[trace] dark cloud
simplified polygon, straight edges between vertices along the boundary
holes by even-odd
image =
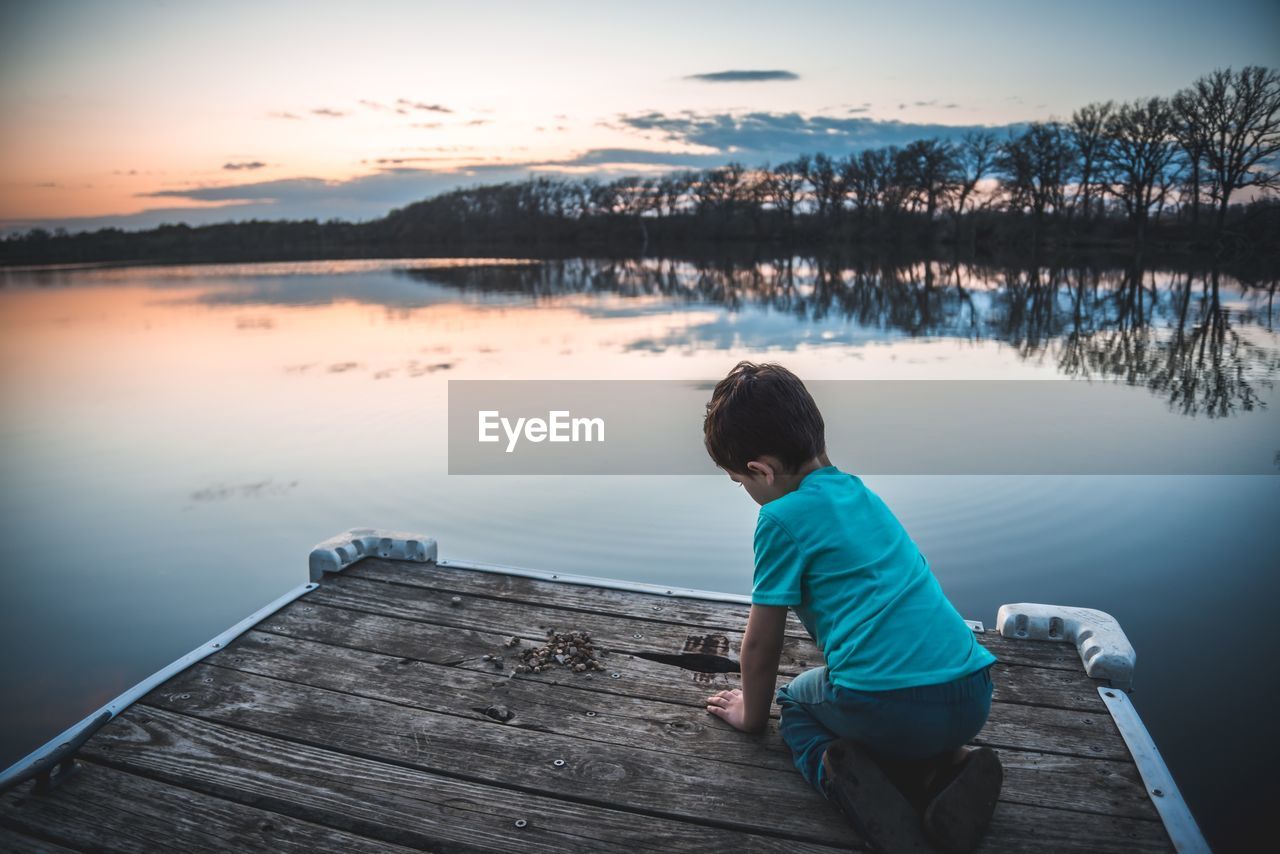
[[[480,126],[487,125],[492,123],[492,121],[487,119],[474,119],[464,123],[468,126]]]
[[[549,161],[538,164],[544,166],[584,167],[614,165],[649,166],[660,166],[676,168],[701,168],[723,165],[725,158],[721,153],[702,154],[698,153],[661,151],[633,148],[600,148],[588,150],[567,160]]]
[[[317,108],[310,111],[313,115],[328,117],[342,117],[346,115],[345,112],[325,107],[326,108]]]
[[[282,119],[295,120],[299,120],[301,117],[290,112],[284,111],[275,111],[268,113],[269,117]]]
[[[799,75],[793,72],[785,70],[728,70],[724,71],[689,75],[683,79],[714,83],[735,82],[793,81],[800,79]]]
[[[242,184],[203,186],[184,189],[169,189],[135,194],[139,197],[156,198],[178,198],[196,201],[209,202],[279,201],[284,198],[295,197],[300,193],[313,193],[325,190],[332,183],[346,183],[342,182],[327,182],[321,179],[307,178],[295,178]]]
[[[244,162],[228,162],[223,164],[222,169],[234,171],[249,170],[255,170],[267,167],[267,164],[260,161],[248,161]]]
[[[397,100],[396,105],[415,110],[443,113],[453,113],[453,110],[439,104],[431,104],[412,101],[402,98]]]
[[[824,152],[834,154],[887,145],[901,145],[917,139],[931,137],[954,139],[970,131],[991,128],[975,125],[950,125],[883,120],[862,116],[808,116],[797,113],[754,112],[745,114],[684,112],[672,114],[655,112],[620,116],[611,126],[635,131],[657,133],[670,142],[715,150],[721,163],[730,157],[752,163],[768,159],[774,161],[804,153]]]

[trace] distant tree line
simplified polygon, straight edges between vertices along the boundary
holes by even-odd
[[[789,245],[844,244],[950,245],[976,251],[1047,246],[1065,248],[1123,243],[1201,248],[1223,255],[1278,254],[1280,206],[1270,192],[1280,188],[1280,72],[1253,66],[1212,72],[1171,97],[1087,104],[1065,121],[1032,122],[1004,136],[976,130],[955,141],[931,138],[833,156],[821,152],[752,168],[733,162],[717,168],[610,180],[534,177],[526,181],[472,187],[439,194],[370,222],[259,221],[198,227],[174,225],[134,233],[111,228],[76,235],[36,229],[0,242],[0,262],[15,263],[150,259],[203,260],[454,253],[508,248],[530,253],[677,251],[694,243],[748,241]]]

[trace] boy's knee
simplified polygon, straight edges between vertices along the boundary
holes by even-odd
[[[804,672],[778,690],[777,696],[780,706],[784,699],[791,702],[809,705],[815,705],[824,701],[829,696],[826,685],[827,673],[825,665]]]

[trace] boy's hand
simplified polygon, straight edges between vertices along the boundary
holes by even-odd
[[[767,606],[753,604],[749,613],[747,627],[742,640],[740,660],[742,689],[725,690],[707,698],[707,712],[716,715],[738,730],[749,733],[757,733],[765,730],[773,697],[788,611],[786,606]]]
[[[745,704],[741,689],[723,690],[708,698],[706,710],[724,720],[736,729],[746,731],[744,723],[745,711]]]

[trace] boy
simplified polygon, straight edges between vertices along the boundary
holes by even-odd
[[[704,440],[711,458],[761,506],[754,540],[755,562],[752,604],[740,656],[742,688],[708,697],[706,710],[746,733],[762,731],[768,718],[789,607],[793,608],[827,659],[826,666],[808,670],[777,692],[781,732],[804,778],[835,804],[868,842],[884,851],[973,850],[989,822],[1003,778],[998,760],[990,748],[964,749],[987,719],[991,698],[990,665],[995,661],[946,598],[921,553],[883,502],[858,479],[837,469],[826,456],[823,418],[801,380],[781,366],[743,361],[716,385],[704,419]]]

